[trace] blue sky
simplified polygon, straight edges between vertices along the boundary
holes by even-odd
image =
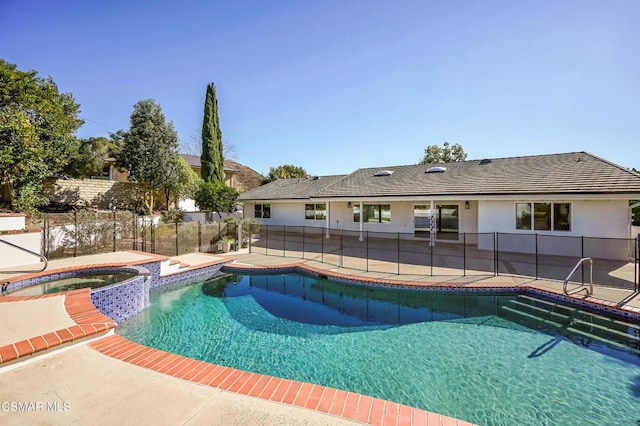
[[[256,1],[42,1],[4,0],[0,5],[0,57],[25,70],[33,69],[54,79],[61,91],[73,94],[87,123],[77,132],[80,137],[98,136],[127,127],[134,103],[152,97],[162,106],[167,119],[173,121],[182,142],[191,146],[201,133],[204,94],[209,81],[216,84],[224,142],[235,146],[236,160],[265,175],[273,165],[293,164],[319,175],[348,173],[360,167],[379,167],[418,163],[427,146],[446,142],[461,144],[471,159],[579,151],[587,151],[624,166],[640,169],[640,1],[463,0],[455,1],[264,0]]]

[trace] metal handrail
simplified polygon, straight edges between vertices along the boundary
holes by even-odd
[[[26,271],[12,271],[4,270],[1,272],[8,273],[15,273],[34,272],[36,273],[44,271],[48,265],[48,259],[41,254],[32,251],[2,239],[0,239],[0,242],[33,255],[39,257],[41,262],[44,262],[44,266],[41,270],[35,271],[30,270]]]
[[[585,288],[586,294],[587,296],[593,294],[593,260],[589,257],[580,259],[573,269],[565,279],[563,283],[563,290],[564,294],[568,295],[567,286],[569,280],[575,273],[578,269],[585,261],[589,261],[590,265],[590,288],[588,289]],[[577,290],[580,291],[581,289]]]

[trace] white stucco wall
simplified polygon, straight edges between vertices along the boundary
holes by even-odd
[[[0,214],[0,231],[4,231],[21,230],[25,228],[25,214],[16,214],[10,213],[8,214]]]
[[[12,270],[23,270],[19,266],[38,264],[40,261],[38,257],[34,255],[26,253],[23,251],[5,244],[0,243],[0,268],[12,268]],[[41,254],[41,232],[6,234],[0,235],[1,239],[36,253]],[[35,271],[35,268],[30,269]]]
[[[535,232],[539,234],[613,238],[629,238],[628,213],[628,204],[626,200],[561,201],[571,203],[571,231],[564,232],[516,230],[515,225],[515,202],[545,202],[549,200],[525,200],[519,201],[511,200],[509,201],[480,201],[478,212],[478,228],[479,232],[521,233],[525,234]]]
[[[414,232],[413,213],[414,204],[429,204],[429,200],[422,201],[392,202],[364,202],[364,204],[391,204],[391,223],[363,223],[363,230],[373,232],[406,233],[410,234]],[[326,227],[327,222],[323,220],[305,220],[305,202],[301,202],[273,203],[264,203],[270,204],[271,212],[271,218],[258,220],[265,225],[290,226]],[[352,231],[359,231],[359,222],[353,222],[353,205],[358,203],[353,201],[351,208],[347,201],[327,202],[329,211],[329,226],[333,229],[342,229]],[[465,209],[464,201],[454,202],[447,201],[446,204],[455,204],[459,206],[460,222],[460,232],[476,233],[478,228],[476,217],[477,213],[478,203],[473,201],[469,202],[469,209]],[[246,203],[244,207],[244,218],[254,218],[254,204]]]
[[[549,231],[515,230],[515,202],[545,202],[549,200],[525,200],[519,201],[511,200],[509,201],[479,201],[478,228],[480,232],[497,232],[511,235],[500,236],[499,250],[534,253],[536,242],[534,238],[519,238],[517,235],[538,234],[538,252],[544,254],[580,256],[584,247],[584,256],[618,259],[627,259],[630,245],[625,240],[630,238],[628,204],[627,200],[594,200],[560,201],[571,203],[571,231]],[[549,236],[564,237],[577,237],[575,238],[549,238]],[[585,236],[584,241],[579,238]],[[485,249],[490,247],[479,247]]]
[[[195,212],[199,210],[195,204],[195,200],[191,199],[185,199],[183,200],[179,200],[178,205],[179,208],[187,212]]]

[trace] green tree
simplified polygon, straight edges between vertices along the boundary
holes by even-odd
[[[202,132],[201,174],[202,178],[205,182],[224,183],[224,166],[222,136],[218,114],[218,108],[215,85],[211,82],[207,87],[205,99],[204,114]]]
[[[213,211],[217,213],[221,218],[221,213],[231,213],[235,211],[237,201],[239,194],[237,190],[222,183],[203,182],[194,197],[195,202],[199,209]]]
[[[136,103],[130,119],[130,128],[128,132],[119,132],[123,138],[122,145],[115,156],[117,166],[128,169],[128,179],[138,183],[142,186],[144,191],[143,202],[148,213],[152,213],[154,206],[154,196],[156,191],[175,184],[178,179],[179,170],[178,137],[172,122],[167,123],[160,105],[152,99],[147,99]]]
[[[167,203],[166,209],[169,210],[169,202],[172,198],[177,207],[178,200],[183,200],[189,198],[193,198],[200,187],[202,180],[183,157],[179,156],[178,163],[179,163],[177,177],[176,181],[165,187],[165,196]]]
[[[431,145],[426,148],[422,159],[418,164],[431,164],[455,162],[460,162],[465,161],[467,155],[461,145],[456,143],[450,146],[448,142],[444,142],[442,147],[435,145]]]
[[[60,173],[73,157],[76,141],[74,133],[84,122],[78,118],[79,106],[74,100],[71,94],[60,93],[57,86],[51,78],[39,78],[36,71],[19,71],[15,65],[0,59],[0,184],[7,184],[12,194],[13,208],[22,211],[31,211],[49,201],[41,195],[42,182],[47,178]]]
[[[304,178],[308,177],[308,173],[304,168],[288,164],[274,167],[270,167],[269,174],[264,178],[263,184],[271,182],[277,179],[298,178]]]
[[[85,139],[80,139],[72,146],[73,154],[69,163],[62,172],[76,178],[87,178],[101,174],[104,162],[108,158],[114,155],[118,148],[117,142],[113,139],[109,139],[105,137],[92,137]]]

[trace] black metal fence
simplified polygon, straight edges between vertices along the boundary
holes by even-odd
[[[412,234],[401,233],[363,232],[311,227],[262,225],[259,233],[252,235],[250,249],[252,253],[276,256],[296,257],[361,271],[400,274],[437,276],[510,275],[527,276],[537,279],[564,280],[580,259],[588,257],[593,258],[593,281],[597,284],[638,291],[640,239],[624,239],[501,233],[457,233],[454,240],[430,242],[428,238],[417,238]],[[590,281],[588,264],[570,281],[584,283]]]
[[[238,242],[238,224],[234,222],[219,221],[203,224],[196,222],[165,223],[156,219],[137,215],[128,211],[103,212],[75,211],[68,213],[45,213],[43,220],[42,253],[49,259],[55,259],[127,250],[135,250],[171,256],[194,252],[218,252],[224,250],[222,242],[228,239],[232,250],[236,250],[242,242]]]

